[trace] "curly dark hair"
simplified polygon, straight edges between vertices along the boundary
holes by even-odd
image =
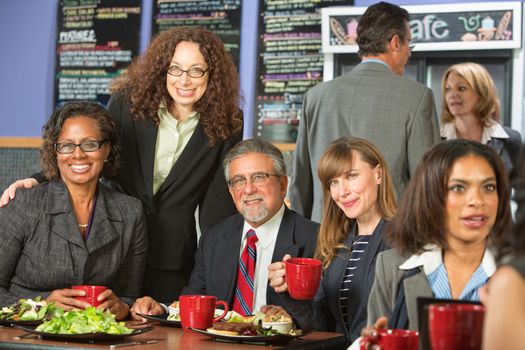
[[[510,201],[510,193],[507,175],[499,155],[490,147],[477,142],[461,139],[456,139],[442,142],[425,153],[417,168],[414,176],[409,183],[403,195],[399,210],[386,229],[386,234],[390,242],[403,254],[409,255],[423,252],[425,245],[429,243],[435,244],[443,249],[447,249],[445,219],[445,205],[447,192],[447,182],[453,166],[458,159],[466,156],[473,155],[486,160],[495,173],[498,198],[498,207],[496,219],[489,236],[490,243],[500,247],[504,236],[511,226]]]
[[[70,118],[81,117],[86,117],[92,119],[96,122],[104,140],[110,145],[110,152],[104,165],[102,173],[109,176],[116,173],[118,165],[118,136],[116,127],[108,111],[98,103],[87,101],[81,101],[77,102],[69,102],[54,111],[50,118],[43,128],[42,144],[40,150],[40,159],[44,176],[49,180],[53,180],[59,178],[60,174],[57,162],[57,154],[53,146],[57,141],[65,121]]]
[[[408,34],[407,25],[409,18],[409,14],[407,10],[393,4],[385,2],[380,2],[369,7],[360,18],[357,29],[357,43],[359,47],[358,53],[359,57],[371,55],[376,55],[386,52],[386,44],[397,34],[401,42],[405,41]]]
[[[145,53],[131,63],[126,72],[115,80],[110,87],[111,92],[120,92],[127,96],[130,101],[132,114],[137,118],[151,118],[158,126],[159,120],[157,113],[160,103],[164,101],[169,111],[173,107],[174,102],[169,94],[166,85],[167,71],[177,45],[183,41],[196,43],[209,68],[209,77],[207,89],[202,98],[195,103],[194,110],[200,114],[200,122],[212,145],[219,140],[224,140],[242,129],[242,113],[238,106],[240,97],[238,73],[230,55],[225,49],[223,42],[212,32],[204,28],[186,27],[175,27],[155,35]]]

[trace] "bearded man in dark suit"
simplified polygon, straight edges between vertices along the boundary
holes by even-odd
[[[258,238],[256,245],[256,260],[254,276],[253,300],[245,300],[253,314],[267,304],[281,305],[281,300],[272,288],[268,288],[268,267],[272,262],[281,261],[285,253],[295,257],[312,257],[315,249],[318,230],[318,225],[287,208],[284,202],[288,182],[282,152],[270,143],[260,139],[243,140],[228,152],[223,163],[225,176],[229,186],[229,191],[239,213],[209,228],[201,238],[189,284],[183,289],[182,294],[200,294],[213,295],[228,302],[231,308],[235,309],[239,266],[243,251],[247,243],[247,236],[250,231],[254,231]],[[136,313],[149,314],[162,314],[166,310],[160,303],[149,297],[138,299],[131,309],[136,318]]]

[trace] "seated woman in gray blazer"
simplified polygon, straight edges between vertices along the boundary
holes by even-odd
[[[313,302],[292,300],[287,294],[281,294],[285,302],[285,307],[292,315],[301,328],[313,328],[344,333],[350,343],[358,337],[367,320],[367,303],[374,278],[376,255],[388,248],[383,236],[383,231],[388,221],[394,216],[396,209],[396,202],[393,184],[386,162],[378,149],[371,143],[364,139],[356,138],[341,138],[331,143],[321,158],[317,167],[318,175],[323,187],[324,204],[323,215],[315,256],[323,262],[323,277],[321,285]],[[284,262],[277,262],[269,266],[270,271],[269,276],[270,284],[278,293],[287,291]]]
[[[85,295],[85,291],[69,289],[73,284],[105,285],[108,289],[99,296],[99,301],[105,300],[99,307],[111,311],[119,319],[125,318],[129,311],[129,306],[140,293],[147,249],[147,240],[141,204],[139,200],[112,190],[98,182],[103,171],[114,171],[116,164],[115,142],[116,136],[115,127],[108,112],[98,104],[91,102],[72,102],[55,111],[43,129],[43,138],[40,153],[43,172],[49,182],[29,189],[19,189],[15,200],[0,210],[0,307],[16,302],[20,298],[34,298],[39,296],[67,310],[84,308],[90,305],[74,298]]]
[[[368,305],[368,324],[377,327],[400,328],[418,330],[417,317],[417,297],[479,301],[479,288],[485,285],[496,269],[494,257],[489,247],[501,243],[504,234],[511,226],[509,187],[506,173],[500,157],[491,147],[475,142],[457,139],[438,144],[425,154],[408,186],[400,205],[400,209],[386,230],[386,234],[394,249],[381,253],[377,258],[375,279]],[[370,334],[374,329],[366,328],[362,334]]]

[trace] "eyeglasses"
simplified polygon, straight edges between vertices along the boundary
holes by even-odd
[[[410,51],[414,51],[412,50],[414,49],[416,44],[411,41],[409,41],[409,45],[408,46]]]
[[[195,67],[188,70],[184,70],[180,68],[177,66],[173,65],[168,68],[167,73],[173,76],[178,77],[182,76],[183,73],[186,73],[189,77],[194,78],[199,78],[203,77],[205,73],[209,71],[209,68],[208,68],[204,70],[200,68]]]
[[[58,153],[65,154],[70,154],[75,151],[76,147],[80,147],[83,152],[93,152],[99,150],[102,146],[107,140],[89,140],[79,143],[81,144],[67,143],[55,143],[54,148]]]
[[[280,177],[280,175],[265,173],[255,173],[250,176],[250,181],[254,186],[259,187],[263,187],[267,185],[269,180],[270,176]],[[228,181],[228,184],[232,189],[237,191],[243,189],[246,185],[248,181],[245,177],[240,176],[236,176]]]

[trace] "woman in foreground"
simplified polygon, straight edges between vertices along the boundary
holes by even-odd
[[[424,155],[405,193],[398,212],[387,229],[387,237],[394,248],[379,255],[376,267],[376,276],[368,304],[368,324],[383,327],[396,328],[418,330],[417,315],[417,297],[479,301],[479,289],[485,285],[496,269],[495,260],[490,248],[494,244],[499,244],[511,223],[508,179],[501,160],[491,147],[476,142],[458,139],[444,142],[435,146]],[[370,334],[374,329],[369,328],[363,333]]]

